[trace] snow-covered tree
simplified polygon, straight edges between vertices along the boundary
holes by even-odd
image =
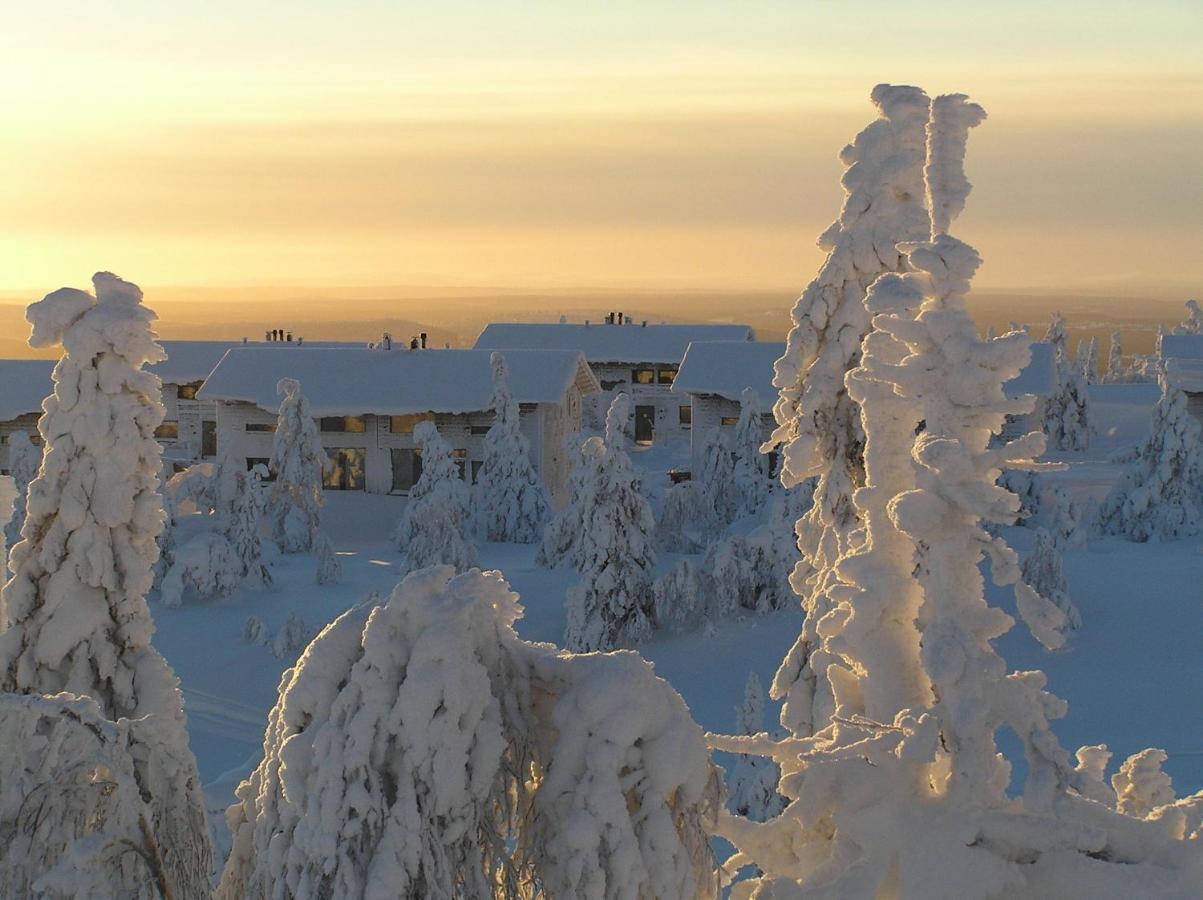
[[[311,640],[312,635],[303,618],[294,610],[290,612],[284,624],[276,633],[272,640],[271,647],[272,654],[279,659],[295,659]]]
[[[194,590],[197,596],[208,599],[227,596],[234,592],[242,582],[239,572],[241,565],[232,545],[223,534],[206,531],[195,536],[173,551],[171,563],[163,577],[160,586],[160,602],[167,607],[180,607],[189,589]]]
[[[1096,336],[1091,336],[1084,348],[1080,350],[1082,363],[1081,370],[1083,377],[1088,385],[1098,382],[1098,351],[1097,340]]]
[[[845,374],[859,362],[860,345],[871,324],[862,302],[869,285],[882,273],[900,271],[905,263],[897,242],[923,239],[930,229],[924,204],[922,176],[924,133],[929,107],[928,98],[920,88],[881,84],[874,88],[870,97],[880,116],[842,150],[844,202],[839,218],[818,240],[829,256],[795,305],[785,353],[775,366],[774,384],[781,392],[773,411],[778,425],[770,441],[782,449],[782,483],[788,488],[816,475],[815,501],[805,530],[803,551],[817,569],[834,562],[857,523],[851,494],[863,483],[863,436],[856,408],[845,388]]]
[[[1044,429],[1051,443],[1059,449],[1069,451],[1082,451],[1088,448],[1091,429],[1086,379],[1075,366],[1059,367],[1058,383],[1053,394],[1046,399],[1044,414]]]
[[[1021,469],[1004,469],[999,479],[998,485],[1016,496],[1019,502],[1015,520],[1009,524],[1023,524],[1036,515],[1040,506],[1041,486],[1038,476],[1033,472]]]
[[[476,506],[479,533],[489,542],[535,543],[541,540],[549,506],[545,489],[531,462],[529,441],[521,431],[519,407],[510,390],[506,363],[502,354],[493,352],[491,359],[493,386],[492,408],[494,420],[484,439],[483,460],[477,477]]]
[[[704,434],[705,450],[702,461],[702,468],[697,477],[696,495],[700,502],[700,514],[703,533],[707,539],[713,539],[722,534],[726,528],[738,515],[739,501],[735,487],[734,468],[730,435],[720,428],[712,428]]]
[[[243,629],[243,640],[248,643],[261,646],[268,646],[271,642],[271,632],[269,626],[260,618],[256,616],[251,616],[246,619]]]
[[[1086,537],[1083,526],[1081,510],[1070,491],[1065,486],[1057,486],[1042,492],[1036,513],[1032,518],[1035,523],[1048,531],[1057,548],[1084,546]]]
[[[1191,335],[1203,333],[1203,310],[1195,299],[1186,300],[1187,317],[1179,325],[1175,326],[1172,332],[1175,335]]]
[[[747,388],[742,392],[740,413],[733,437],[734,468],[733,473],[737,505],[737,514],[741,516],[752,515],[760,511],[768,500],[773,484],[769,468],[769,457],[762,451],[767,435],[762,416],[759,397],[753,389]]]
[[[708,589],[704,578],[690,559],[682,557],[666,573],[653,583],[653,618],[657,627],[664,628],[682,629],[699,624],[699,614],[704,615],[707,608]]]
[[[1069,356],[1067,328],[1065,320],[1060,312],[1054,312],[1051,317],[1050,323],[1043,338],[1043,342],[1053,347],[1055,364],[1059,373],[1070,366]]]
[[[576,551],[580,544],[580,537],[586,524],[582,513],[588,485],[592,483],[590,466],[592,461],[584,454],[580,434],[574,433],[567,436],[564,441],[564,450],[570,464],[567,484],[568,502],[548,520],[536,557],[536,564],[548,568],[554,568],[567,560],[576,566]]]
[[[771,759],[756,755],[740,754],[727,782],[728,790],[728,808],[735,814],[759,823],[774,817],[784,809],[786,799],[776,792],[781,770]],[[736,720],[734,733],[738,735],[756,735],[765,731],[765,710],[767,699],[762,683],[755,672],[749,672],[743,701],[736,706]]]
[[[330,539],[324,532],[320,532],[316,541],[315,552],[317,559],[317,565],[315,573],[315,582],[319,585],[327,586],[336,584],[341,581],[342,573],[341,564]]]
[[[11,553],[12,549],[21,538],[21,533],[25,520],[28,486],[36,475],[41,462],[41,450],[31,442],[26,432],[18,429],[9,435],[9,473],[12,479],[15,495],[10,517],[4,529],[4,539],[7,553]]]
[[[704,560],[703,569],[708,574],[713,595],[713,612],[716,617],[725,617],[744,610],[762,613],[782,607],[795,596],[789,589],[788,579],[774,558],[769,532],[763,528],[749,536],[731,535],[710,544]]]
[[[1128,380],[1128,371],[1123,359],[1122,341],[1120,331],[1111,333],[1107,368],[1103,379],[1104,383],[1121,383]]]
[[[1078,629],[1081,625],[1081,616],[1069,596],[1068,584],[1063,572],[1061,552],[1055,539],[1046,528],[1037,528],[1034,548],[1022,563],[1022,580],[1042,597],[1056,605],[1065,615],[1070,627]]]
[[[279,408],[270,469],[276,476],[268,504],[273,536],[283,553],[311,552],[320,529],[320,510],[323,504],[322,491],[322,474],[331,465],[321,443],[320,432],[297,380],[285,377],[278,382],[277,393],[284,397]]]
[[[431,565],[448,564],[462,571],[477,565],[476,548],[463,536],[469,512],[469,491],[454,460],[450,446],[440,436],[433,422],[421,422],[414,428],[414,438],[419,446],[423,462],[422,474],[410,493],[406,507],[394,536],[399,550],[405,555],[406,570],[411,571]]]
[[[671,553],[697,553],[701,548],[697,541],[691,536],[687,528],[696,524],[702,506],[697,483],[692,481],[686,481],[671,486],[665,493],[661,513],[655,528],[656,545],[659,550]]]
[[[53,394],[45,400],[38,427],[46,450],[40,472],[29,486],[25,539],[14,548],[10,564],[13,574],[0,596],[0,691],[37,696],[67,693],[90,696],[108,721],[146,719],[131,735],[131,753],[141,795],[149,806],[153,838],[161,849],[167,877],[177,896],[201,896],[208,884],[212,853],[195,761],[188,748],[181,694],[173,671],[149,643],[154,627],[146,604],[163,516],[158,490],[161,449],[153,434],[163,418],[159,379],[142,367],[166,358],[150,327],[155,315],[142,304],[141,290],[107,272],[93,277],[95,295],[65,287],[28,307],[32,347],[49,348],[61,344],[65,353],[53,372]]]
[[[680,697],[635,653],[568,655],[519,639],[513,628],[522,606],[500,574],[437,567],[410,574],[382,607],[352,609],[326,628],[284,678],[266,731],[263,761],[237,792],[238,802],[226,813],[235,841],[217,893],[218,900],[253,900],[283,896],[440,898],[614,897],[717,898],[709,836],[719,804],[719,787],[702,735]]]
[[[1203,513],[1203,456],[1199,453],[1200,427],[1196,419],[1188,412],[1185,394],[1165,384],[1162,396],[1153,412],[1150,432],[1123,474],[1099,508],[1097,522],[1098,532],[1140,542],[1169,540],[1198,533]]]
[[[606,650],[646,639],[651,634],[653,611],[652,581],[656,558],[652,545],[654,518],[648,501],[641,495],[639,477],[622,444],[619,422],[625,421],[630,402],[628,394],[617,394],[607,416],[606,442],[596,436],[585,442],[585,454],[594,461],[591,467],[592,476],[582,513],[589,526],[583,533],[578,553],[578,568],[583,580],[568,591],[565,646],[573,651]]]
[[[1099,748],[1086,748],[1075,768],[1048,725],[1066,706],[1046,691],[1043,672],[1009,673],[992,644],[1014,624],[1008,615],[986,604],[980,561],[987,556],[995,583],[1015,585],[1018,610],[1041,641],[1055,647],[1065,616],[1021,582],[1016,554],[980,526],[1014,519],[1017,499],[995,484],[1002,467],[1031,467],[1044,442],[1039,434],[991,447],[1006,415],[1021,415],[1034,398],[1008,399],[1002,386],[1022,370],[1029,356],[1027,335],[1013,333],[985,342],[978,339],[964,300],[980,257],[947,232],[970,187],[962,168],[967,132],[984,114],[959,94],[933,101],[926,173],[932,239],[903,246],[913,272],[879,279],[865,301],[876,314],[858,369],[848,375],[849,391],[857,394],[866,434],[866,487],[855,494],[867,539],[836,565],[841,582],[826,587],[835,604],[820,633],[821,650],[827,662],[817,672],[830,684],[832,714],[811,738],[710,737],[713,749],[770,756],[782,767],[779,789],[791,802],[781,816],[762,824],[721,816],[719,832],[738,848],[724,873],[755,865],[762,872],[733,888],[732,897],[955,897],[1042,896],[1077,897],[1147,895],[1153,878],[1164,896],[1189,896],[1200,887],[1198,859],[1187,829],[1201,798],[1185,801],[1188,812],[1162,805],[1144,820],[1118,813],[1101,790]],[[1014,732],[1023,748],[1028,776],[1017,796],[1008,796],[1011,768],[994,737],[1002,727]],[[1173,827],[1155,824],[1169,814]]]
[[[264,491],[262,482],[263,470],[261,466],[255,466],[248,470],[233,470],[233,480],[237,491],[231,504],[230,517],[225,529],[225,536],[230,543],[238,563],[239,575],[242,583],[255,587],[264,587],[272,585],[272,578],[262,559],[262,544],[259,530],[265,507]]]

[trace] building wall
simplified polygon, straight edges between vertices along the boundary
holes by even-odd
[[[654,444],[689,434],[691,426],[680,424],[680,408],[690,405],[688,399],[671,391],[671,384],[657,384],[647,385],[635,383],[632,378],[635,370],[645,368],[669,368],[675,371],[680,362],[669,364],[629,364],[591,363],[590,367],[604,390],[588,398],[585,418],[591,428],[600,430],[603,426],[606,411],[617,393],[624,392],[630,394],[634,405],[651,405],[654,409]]]
[[[700,472],[709,445],[710,437],[716,430],[723,429],[734,431],[734,422],[724,425],[722,420],[737,420],[741,411],[741,403],[717,395],[699,394],[689,394],[693,412],[693,426],[691,434],[690,459],[692,473]],[[766,435],[776,427],[775,419],[771,413],[762,413]]]

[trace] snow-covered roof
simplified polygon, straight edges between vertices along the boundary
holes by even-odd
[[[492,394],[490,352],[478,350],[371,350],[364,348],[246,348],[239,346],[226,352],[199,392],[198,398],[248,402],[268,411],[277,411],[281,400],[276,391],[277,381],[286,377],[297,379],[315,415],[373,414],[404,415],[426,412],[463,413],[488,410]],[[587,394],[601,389],[580,352],[513,350],[503,352],[509,369],[510,388],[519,403],[560,403],[573,383]]]
[[[167,384],[187,384],[204,380],[228,350],[235,348],[248,347],[259,349],[299,349],[317,347],[362,347],[362,344],[327,342],[197,341],[168,340],[159,342],[169,356],[165,361],[149,366],[149,370],[160,377],[161,381]]]
[[[1005,395],[1010,398],[1015,398],[1025,394],[1031,394],[1042,397],[1048,396],[1056,386],[1056,372],[1054,348],[1050,343],[1034,342],[1030,345],[1031,359],[1028,365],[1014,378],[1004,384]]]
[[[673,391],[694,394],[713,394],[738,403],[745,388],[751,387],[758,395],[762,409],[766,412],[771,410],[778,396],[778,390],[773,386],[774,362],[784,354],[784,342],[737,341],[695,341],[689,345],[672,387]]]
[[[6,360],[0,360],[0,421],[9,421],[30,413],[41,413],[42,401],[54,391],[51,376],[56,360]]]
[[[549,349],[581,351],[590,363],[675,363],[681,361],[689,344],[695,341],[729,341],[752,340],[752,329],[745,325],[687,324],[639,324],[611,325],[603,323],[599,324],[563,323],[497,323],[487,325],[474,345],[476,349]]]
[[[1182,358],[1167,358],[1165,372],[1170,385],[1178,389],[1191,393],[1203,392],[1203,359]]]
[[[1161,340],[1161,357],[1165,359],[1182,359],[1203,360],[1203,334],[1190,334],[1186,335],[1164,335]]]

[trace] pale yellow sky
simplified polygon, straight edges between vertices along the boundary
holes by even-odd
[[[1203,6],[1191,2],[1061,4],[843,3],[815,0],[784,3],[611,3],[603,8],[539,2],[280,4],[28,4],[7,9],[0,44],[0,198],[0,293],[83,283],[94,269],[110,268],[144,284],[444,284],[524,287],[607,286],[798,288],[820,262],[813,240],[839,210],[839,149],[871,116],[867,93],[877,81],[912,82],[934,92],[965,90],[985,105],[991,119],[972,136],[968,169],[976,188],[959,229],[987,259],[978,283],[995,287],[1057,287],[1149,282],[1189,286],[1203,281]]]

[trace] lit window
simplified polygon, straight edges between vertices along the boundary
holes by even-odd
[[[365,490],[365,451],[361,448],[325,448],[331,464],[323,476],[323,487],[332,490]]]
[[[657,369],[657,383],[664,385],[671,385],[674,381],[678,371],[676,366],[670,367],[662,366]]]
[[[162,440],[173,440],[178,439],[178,421],[172,420],[165,420],[155,430],[155,438]]]
[[[273,422],[271,423],[259,423],[249,422],[244,425],[247,432],[264,432],[271,433],[277,431],[277,424]]]
[[[361,416],[337,416],[333,417],[321,417],[320,422],[320,430],[324,432],[351,433],[364,433],[366,429],[365,419]]]
[[[640,385],[653,385],[655,378],[654,370],[649,367],[636,369],[632,370],[632,383]]]
[[[423,414],[390,416],[389,420],[390,432],[397,434],[411,434],[418,423],[424,421],[434,421],[434,416],[430,413],[421,413]]]
[[[679,407],[679,423],[683,426],[691,426],[692,420],[692,409],[691,405],[683,405]]]
[[[730,426],[732,427],[738,425],[738,417],[733,416],[721,417],[721,426]]]
[[[620,380],[600,380],[600,386],[603,391],[611,391],[627,383],[626,381]]]
[[[204,382],[195,382],[188,384],[183,384],[178,386],[177,395],[178,399],[191,400],[196,398],[197,393]]]

